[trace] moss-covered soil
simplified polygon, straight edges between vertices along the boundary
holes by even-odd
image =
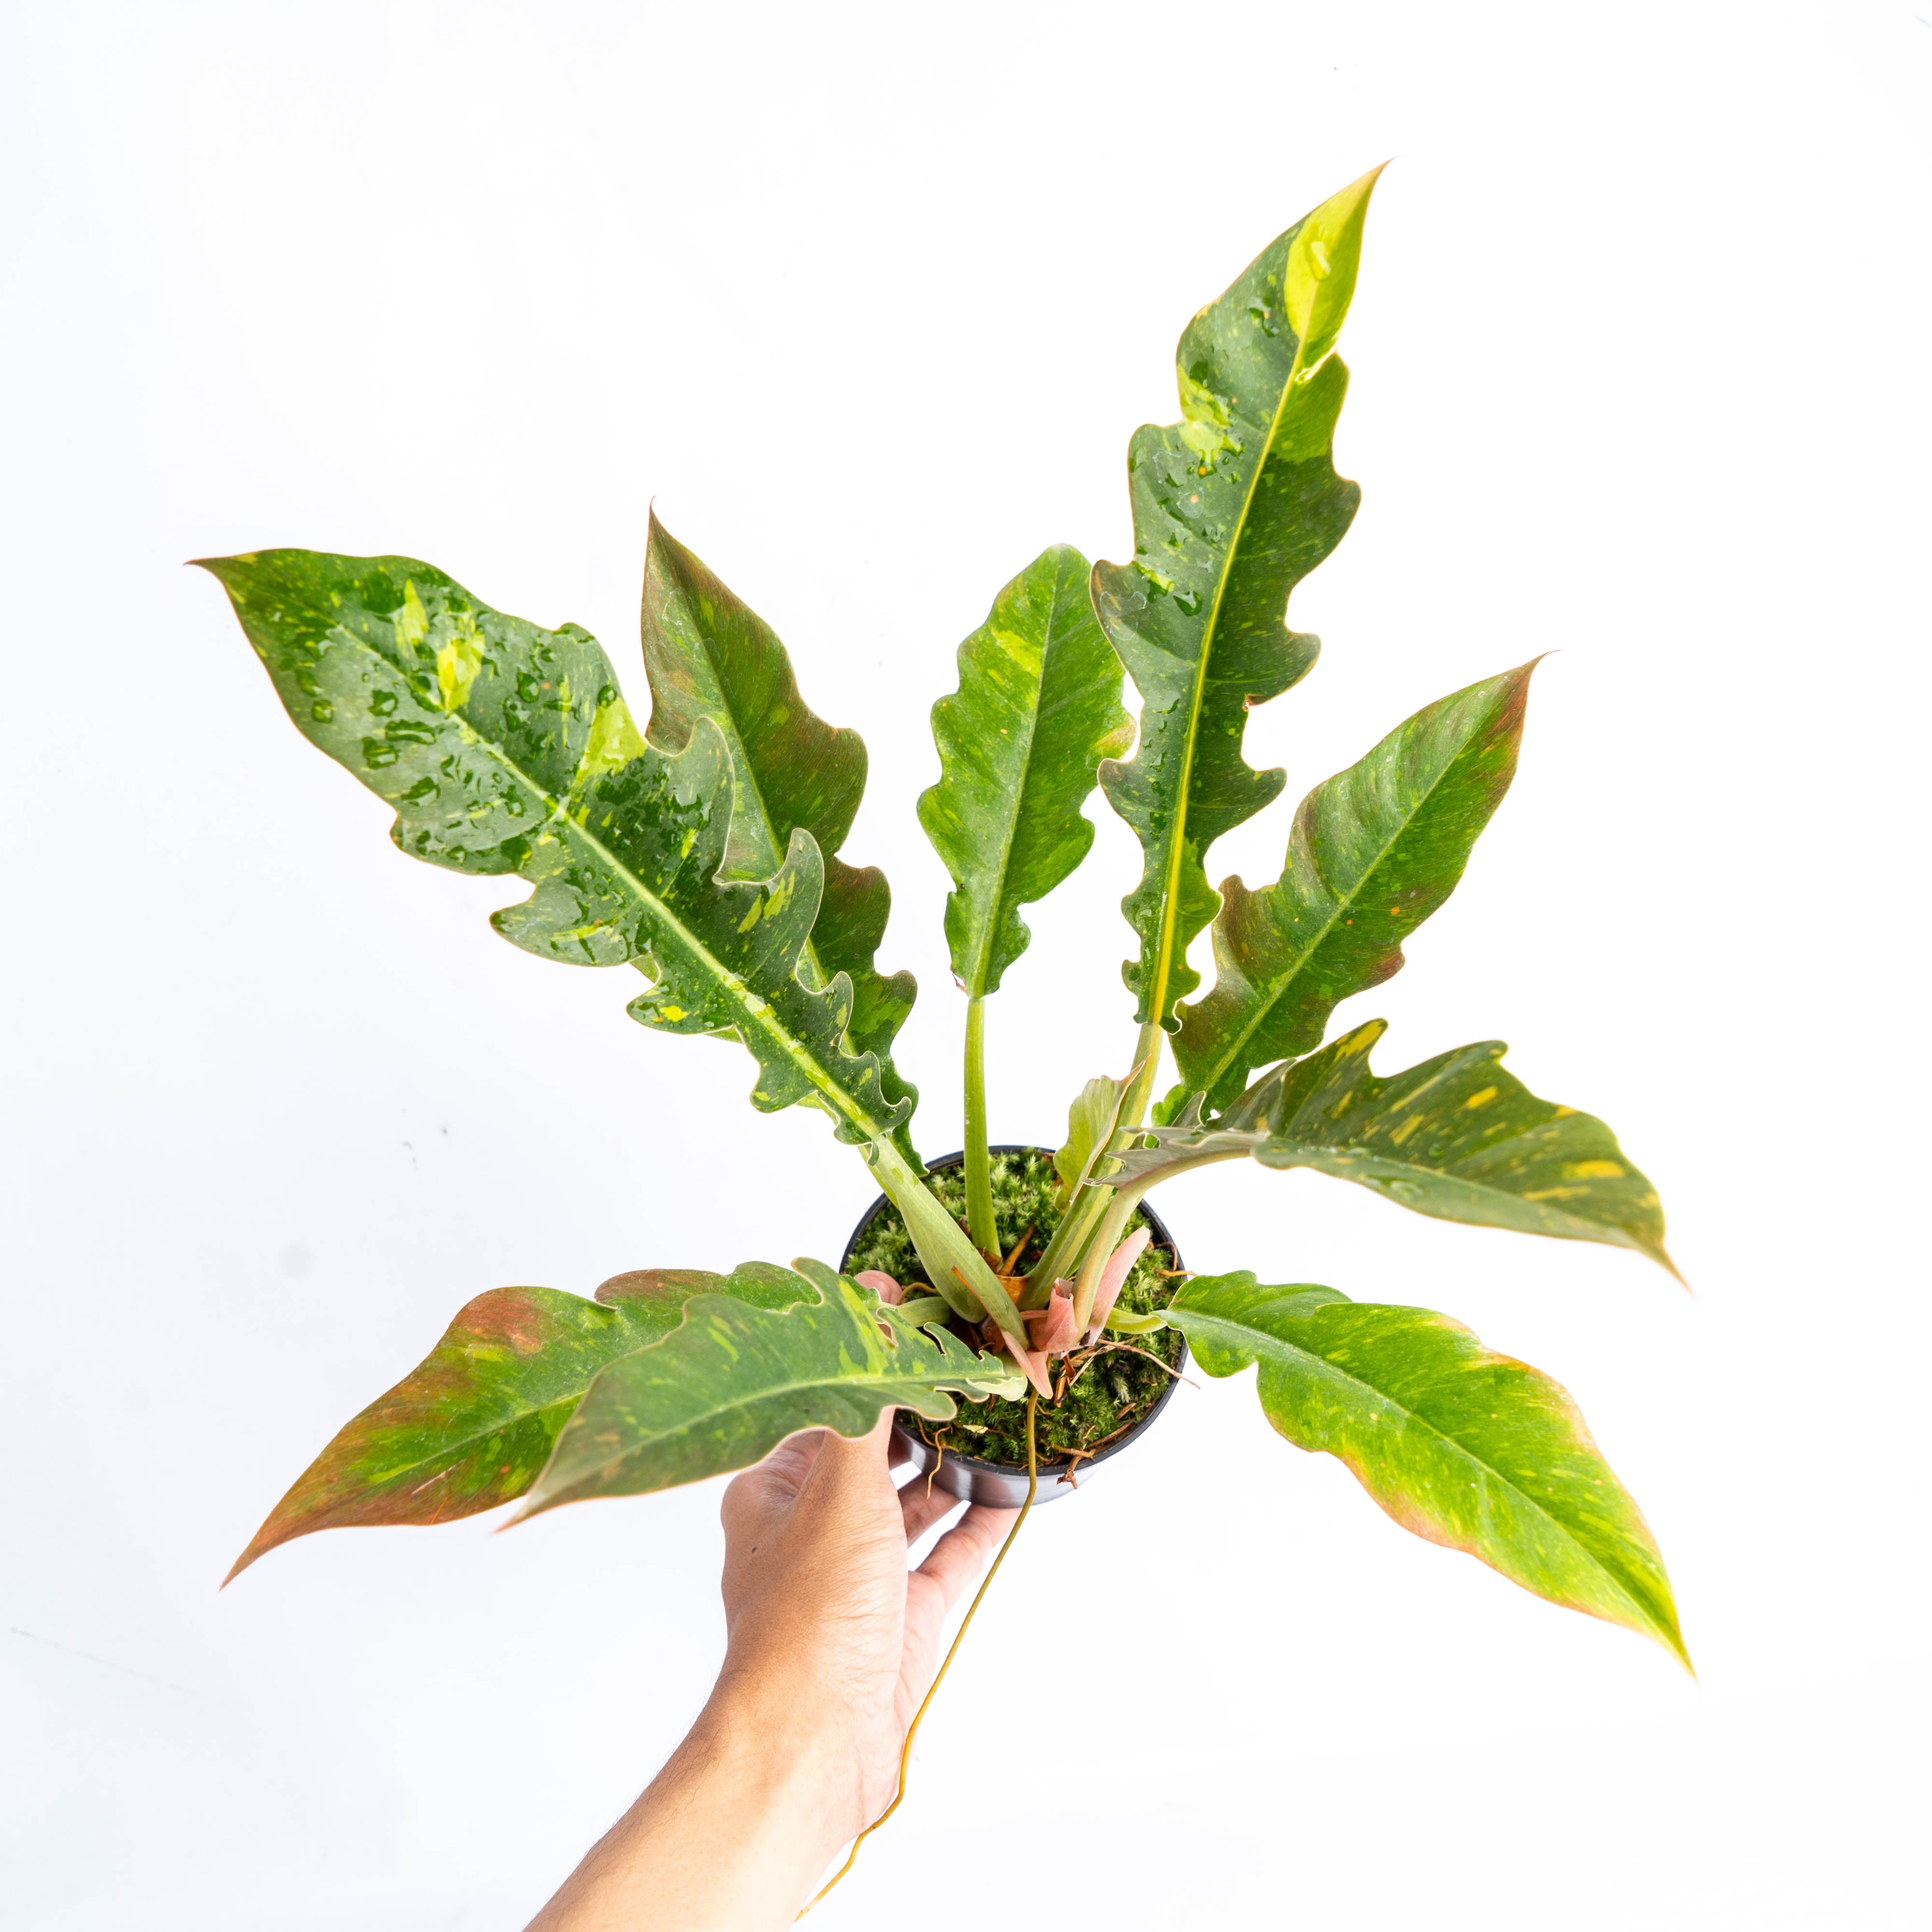
[[[1179,1363],[1182,1342],[1178,1331],[1164,1328],[1148,1335],[1108,1338],[1132,1345],[1100,1352],[1082,1366],[1084,1351],[1055,1361],[1052,1372],[1056,1390],[1067,1384],[1061,1400],[1039,1406],[1037,1450],[1042,1466],[1063,1464],[1104,1447],[1144,1415],[1172,1378],[1167,1366]],[[992,1157],[992,1192],[998,1228],[1005,1253],[1030,1229],[1015,1271],[1023,1272],[1036,1262],[1060,1220],[1050,1154],[996,1154]],[[1024,1468],[1026,1461],[1024,1401],[963,1402],[952,1422],[935,1424],[903,1411],[901,1420],[944,1450]],[[868,1226],[848,1262],[848,1271],[879,1269],[909,1288],[927,1280],[901,1216],[887,1203]],[[1117,1306],[1147,1312],[1165,1306],[1179,1285],[1169,1250],[1150,1246],[1131,1271]],[[956,1166],[935,1169],[930,1178],[936,1195],[963,1222],[965,1205],[964,1169]],[[976,1342],[962,1322],[951,1325]]]

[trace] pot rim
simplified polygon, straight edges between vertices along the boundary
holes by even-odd
[[[1043,1502],[1076,1491],[1084,1477],[1130,1446],[1151,1426],[1173,1396],[1191,1357],[1184,1336],[1180,1340],[1180,1355],[1167,1383],[1145,1412],[1115,1441],[1070,1465],[1042,1464],[1036,1502]],[[980,1474],[989,1485],[996,1480],[1026,1481],[1025,1466],[980,1457],[948,1448],[940,1452],[941,1463],[958,1466],[968,1475]],[[882,1192],[861,1216],[841,1255],[840,1273],[850,1274],[854,1252],[876,1219],[891,1205]],[[1138,1206],[1153,1236],[1150,1245],[1166,1249],[1173,1268],[1181,1268],[1178,1247],[1163,1220],[1144,1198]],[[922,1473],[933,1448],[902,1420],[895,1420],[895,1431]],[[1051,1158],[1054,1150],[1028,1144],[989,1144],[988,1154],[1039,1154]],[[927,1161],[928,1171],[962,1166],[963,1149]]]

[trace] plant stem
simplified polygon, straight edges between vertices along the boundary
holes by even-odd
[[[1105,1215],[1082,1259],[1073,1297],[1073,1317],[1077,1332],[1084,1333],[1090,1320],[1101,1274],[1144,1196],[1154,1185],[1201,1167],[1246,1156],[1244,1150],[1198,1154],[1114,1190],[1106,1206]]]
[[[1112,1191],[1097,1182],[1082,1189],[1048,1243],[1047,1249],[1028,1276],[1028,1301],[1050,1287],[1053,1280],[1073,1274],[1081,1265],[1096,1228],[1107,1210]],[[1140,1124],[1157,1076],[1164,1035],[1156,1023],[1150,1022],[1141,1027],[1133,1064],[1138,1070],[1122,1104],[1109,1151],[1119,1152]]]
[[[881,1826],[898,1807],[905,1794],[909,1760],[916,1732],[964,1638],[966,1632],[1025,1520],[1036,1496],[1037,1474],[1036,1421],[1037,1390],[1029,1390],[1027,1407],[1028,1494],[1014,1524],[992,1563],[929,1688],[909,1725],[900,1756],[897,1786],[894,1797],[880,1816],[857,1834],[842,1867],[795,1916],[795,1920],[808,1914],[851,1869],[864,1839]]]
[[[1156,1020],[1150,1020],[1140,1028],[1133,1063],[1140,1070],[1124,1102],[1118,1124],[1117,1134],[1138,1127],[1148,1105],[1158,1072],[1165,1036]]]
[[[984,998],[976,996],[969,999],[964,1037],[964,1158],[968,1230],[976,1246],[989,1254],[998,1252],[1000,1244],[992,1196],[987,1131],[984,1064]]]
[[[1026,1330],[1012,1298],[986,1259],[948,1211],[888,1140],[883,1138],[867,1144],[866,1158],[886,1196],[899,1209],[932,1287],[963,1319],[976,1324],[991,1313],[1007,1337],[1022,1348],[1029,1346]]]
[[[1036,1290],[1050,1289],[1052,1282],[1072,1273],[1076,1268],[1086,1240],[1105,1208],[1110,1192],[1105,1186],[1095,1184],[1083,1188],[1052,1236],[1040,1258],[1028,1274],[1027,1299],[1031,1301]]]

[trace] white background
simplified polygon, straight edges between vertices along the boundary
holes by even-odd
[[[1534,652],[1558,650],[1538,674],[1521,776],[1411,968],[1340,1019],[1385,1014],[1390,1066],[1500,1035],[1538,1091],[1602,1114],[1655,1178],[1695,1298],[1630,1255],[1452,1228],[1310,1176],[1224,1169],[1179,1184],[1161,1202],[1196,1265],[1441,1307],[1576,1394],[1670,1560],[1694,1684],[1661,1652],[1417,1540],[1267,1430],[1248,1379],[1183,1391],[1155,1436],[1078,1499],[1030,1525],[922,1740],[909,1803],[824,1914],[826,1926],[1857,1928],[1917,1926],[1923,1855],[1924,1274],[1923,970],[1932,8],[1812,0],[1812,4],[680,7],[38,4],[10,7],[1,52],[9,1090],[0,1919],[34,1932],[516,1928],[625,1804],[700,1702],[721,1644],[716,1486],[568,1510],[493,1539],[494,1522],[310,1538],[215,1588],[236,1551],[333,1428],[415,1362],[451,1313],[507,1282],[582,1290],[628,1265],[832,1257],[871,1190],[821,1118],[755,1115],[737,1049],[627,1023],[622,975],[573,974],[490,934],[501,884],[410,863],[378,802],[300,740],[217,587],[182,560],[279,544],[433,559],[500,608],[588,625],[644,703],[634,634],[646,505],[780,628],[810,700],[872,748],[868,801],[847,848],[897,894],[885,958],[924,988],[901,1063],[926,1087],[916,1126],[930,1152],[957,1144],[960,1009],[911,802],[932,781],[926,711],[994,591],[1046,542],[1121,558],[1130,544],[1123,457],[1132,428],[1174,418],[1173,343],[1271,235],[1328,193],[1393,156],[1370,219],[1337,458],[1364,506],[1342,550],[1296,594],[1327,647],[1318,671],[1257,715],[1249,756],[1289,767],[1289,798],[1359,754],[1410,710]],[[1123,1067],[1132,1037],[1115,906],[1138,870],[1131,838],[1100,803],[1095,850],[992,1010],[995,1132],[1058,1139],[1078,1082]],[[1228,838],[1210,870],[1271,878],[1288,803]]]

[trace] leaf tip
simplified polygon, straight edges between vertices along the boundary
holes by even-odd
[[[1695,1290],[1660,1243],[1648,1251],[1653,1259],[1667,1272],[1690,1298],[1697,1299]]]
[[[1288,324],[1303,341],[1306,365],[1312,368],[1332,348],[1352,299],[1366,208],[1382,172],[1390,164],[1386,160],[1318,206],[1297,226],[1282,270],[1282,294]]]
[[[1654,1612],[1645,1619],[1643,1633],[1670,1652],[1695,1684],[1700,1680],[1678,1626],[1674,1602],[1670,1597],[1666,1584],[1664,1601],[1660,1611]]]
[[[282,1544],[304,1532],[301,1526],[292,1528],[278,1523],[278,1510],[270,1515],[235,1561],[218,1588],[218,1594],[226,1588],[250,1567]]]

